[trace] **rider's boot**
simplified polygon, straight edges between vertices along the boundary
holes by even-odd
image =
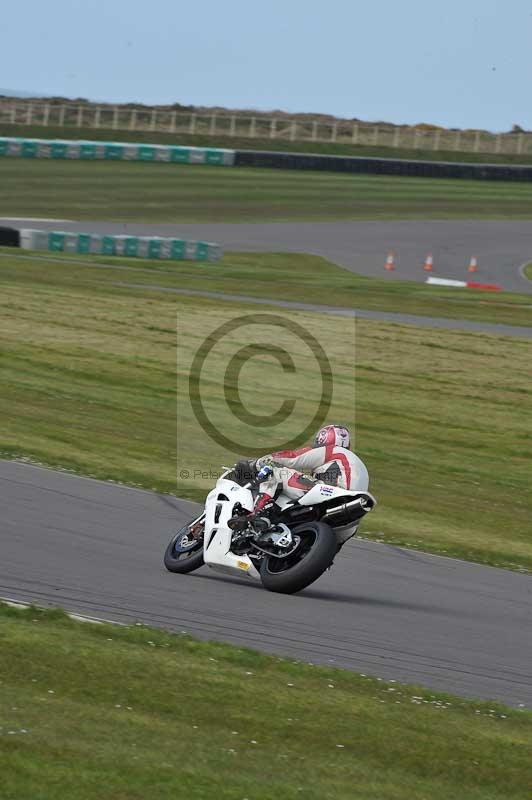
[[[232,530],[243,530],[249,525],[256,533],[263,533],[270,529],[271,525],[270,514],[274,506],[273,498],[267,493],[260,493],[256,499],[253,512],[245,516],[244,515],[233,517],[229,520],[228,525]]]
[[[275,504],[272,496],[265,492],[258,495],[255,502],[254,510],[248,518],[251,528],[258,533],[262,534],[269,530],[272,526],[271,518],[270,516]]]

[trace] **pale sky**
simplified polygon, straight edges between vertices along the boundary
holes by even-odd
[[[0,87],[105,101],[175,102],[266,110],[304,111],[402,123],[430,122],[447,126],[508,130],[514,122],[532,130],[532,2],[528,0],[449,0],[437,3],[426,0],[365,0],[364,4],[353,0],[269,0],[259,3],[241,0],[190,2],[169,0],[26,0],[19,3],[5,1],[0,16]]]

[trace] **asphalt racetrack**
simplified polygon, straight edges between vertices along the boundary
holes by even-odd
[[[339,265],[363,275],[424,281],[423,261],[429,252],[434,255],[434,276],[456,279],[468,279],[467,268],[472,255],[479,259],[479,270],[473,279],[486,283],[496,283],[511,291],[532,292],[532,283],[522,276],[520,269],[525,263],[532,262],[532,223],[525,221],[371,221],[322,223],[212,224],[143,224],[108,222],[40,221],[0,218],[0,223],[45,229],[85,231],[104,233],[173,236],[211,241],[222,244],[227,250],[261,252],[303,252],[322,256]],[[396,271],[388,274],[383,269],[386,256],[391,249],[395,252],[397,261]]]
[[[348,543],[332,569],[310,588],[295,596],[273,595],[251,580],[226,577],[204,567],[189,576],[173,575],[164,569],[161,556],[173,530],[196,514],[197,506],[186,501],[15,462],[0,461],[0,511],[1,529],[0,596],[128,623],[137,621],[308,661],[351,669],[366,674],[424,685],[474,698],[496,699],[532,708],[531,580],[528,576],[362,540]]]

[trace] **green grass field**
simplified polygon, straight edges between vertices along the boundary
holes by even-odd
[[[172,134],[159,131],[125,131],[106,129],[67,127],[50,127],[4,124],[0,125],[0,136],[8,136],[51,139],[80,139],[102,141],[144,142],[148,143],[189,145],[204,147],[218,147],[230,149],[283,151],[348,156],[375,157],[399,159],[477,163],[523,164],[532,163],[531,154],[486,153],[464,152],[452,150],[438,150],[415,148],[398,148],[327,142],[272,140],[268,138],[260,138],[213,136],[203,134],[191,135],[180,133]]]
[[[147,628],[80,624],[59,613],[15,609],[0,605],[0,638],[2,657],[0,751],[3,755],[2,800],[97,800],[242,799],[377,800],[528,800],[532,781],[532,714],[495,704],[471,702],[436,692],[267,656],[219,644],[209,644]]]
[[[359,309],[408,313],[423,316],[515,325],[529,327],[532,323],[532,300],[530,295],[509,292],[491,293],[440,287],[409,281],[397,281],[386,278],[370,278],[357,275],[318,256],[300,254],[266,253],[227,253],[221,263],[176,262],[87,255],[44,253],[22,253],[11,248],[0,248],[0,263],[6,267],[17,263],[38,281],[43,269],[33,272],[34,265],[63,265],[75,281],[97,280],[100,274],[103,279],[150,286],[155,284],[162,287],[216,292],[253,297]]]
[[[234,458],[196,428],[188,399],[186,381],[192,356],[210,329],[233,316],[267,310],[239,303],[179,297],[166,292],[127,286],[130,273],[1,258],[0,271],[3,330],[0,451],[7,457],[26,456],[36,461],[201,500],[212,481],[208,478],[181,478],[176,474],[182,467],[208,470]],[[337,379],[331,416],[356,426],[356,449],[367,463],[380,504],[363,529],[368,537],[514,568],[532,568],[530,465],[532,419],[530,379],[532,341],[357,320],[354,344],[352,319],[291,311],[289,315],[322,340]],[[289,388],[300,402],[292,426],[314,413],[316,401],[315,365],[302,346],[285,343],[301,359],[301,372],[289,384],[278,369],[264,371],[265,363],[257,358],[246,367],[246,400],[259,415],[276,410]],[[228,412],[222,389],[223,369],[236,344],[229,341],[219,352],[209,381],[209,414],[228,435],[240,436],[244,426]],[[270,430],[254,430],[246,454],[268,452],[272,446]],[[181,450],[176,452],[176,413]],[[176,378],[176,351],[180,356]]]
[[[384,220],[401,219],[528,219],[532,216],[532,183],[496,182],[356,175],[300,171],[138,163],[57,161],[6,158],[0,160],[0,215],[145,222],[255,222],[301,220],[318,221],[360,219]]]
[[[531,280],[532,280],[532,264],[528,264],[525,268],[524,272],[525,276]]]

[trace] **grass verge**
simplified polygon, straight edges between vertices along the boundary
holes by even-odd
[[[323,343],[335,374],[335,394],[330,416],[356,427],[356,449],[368,465],[379,507],[363,527],[368,537],[511,568],[532,569],[530,463],[532,420],[530,378],[531,340],[363,321],[356,322],[356,353],[351,320],[323,314],[291,312],[287,316],[305,326]],[[201,475],[179,476],[177,466],[207,471],[235,458],[198,429],[191,411],[186,384],[192,356],[211,329],[233,317],[257,312],[256,306],[172,295],[167,292],[121,285],[125,272],[65,268],[47,262],[0,260],[1,304],[3,329],[0,451],[7,457],[24,456],[43,463],[202,500],[213,480]],[[314,414],[316,406],[316,365],[302,345],[266,331],[264,335],[300,358],[301,371],[289,381],[276,364],[256,358],[246,365],[243,402],[258,414],[271,414],[288,394],[298,399],[297,413],[290,418],[297,428]],[[208,372],[208,411],[217,426],[238,439],[246,426],[227,410],[223,370],[241,339],[226,341]],[[272,450],[271,430],[251,428],[248,448],[240,452],[251,455]],[[176,452],[176,409],[178,414],[180,451]],[[176,385],[176,352],[181,352]]]
[[[407,219],[529,219],[532,215],[532,183],[492,182],[383,176],[353,175],[319,172],[140,163],[57,161],[6,158],[0,160],[0,215],[119,221],[160,222],[255,222],[301,220],[317,221],[361,219],[380,220]]]
[[[525,276],[530,280],[532,280],[532,264],[529,264],[525,267],[524,272]]]
[[[126,131],[122,130],[67,127],[50,127],[4,124],[0,124],[0,136],[10,136],[51,139],[81,139],[103,141],[141,142],[163,144],[175,144],[205,147],[218,147],[230,149],[284,151],[303,153],[315,153],[332,155],[371,157],[431,161],[445,161],[463,163],[480,163],[523,164],[532,163],[531,154],[486,153],[464,152],[452,150],[438,150],[414,148],[400,148],[360,145],[344,143],[278,140],[266,138],[231,137],[227,136],[191,135],[183,133],[166,133],[159,131]]]
[[[6,276],[14,266],[19,279],[38,283],[44,274],[77,284],[102,280],[149,286],[207,291],[276,300],[296,301],[304,303],[407,314],[529,327],[532,323],[532,299],[530,295],[508,292],[488,293],[426,285],[422,283],[359,276],[318,256],[288,253],[226,253],[221,263],[167,262],[89,255],[19,252],[9,248],[0,248],[0,266]]]
[[[201,643],[188,636],[169,634],[142,626],[81,625],[58,611],[20,610],[0,605],[0,636],[2,660],[0,748],[5,757],[2,773],[2,799],[42,798],[48,800],[140,800],[146,798],[225,798],[338,800],[356,797],[362,800],[413,800],[417,799],[504,800],[528,798],[531,782],[532,714],[491,703],[480,703],[337,670],[307,665],[220,644]]]

